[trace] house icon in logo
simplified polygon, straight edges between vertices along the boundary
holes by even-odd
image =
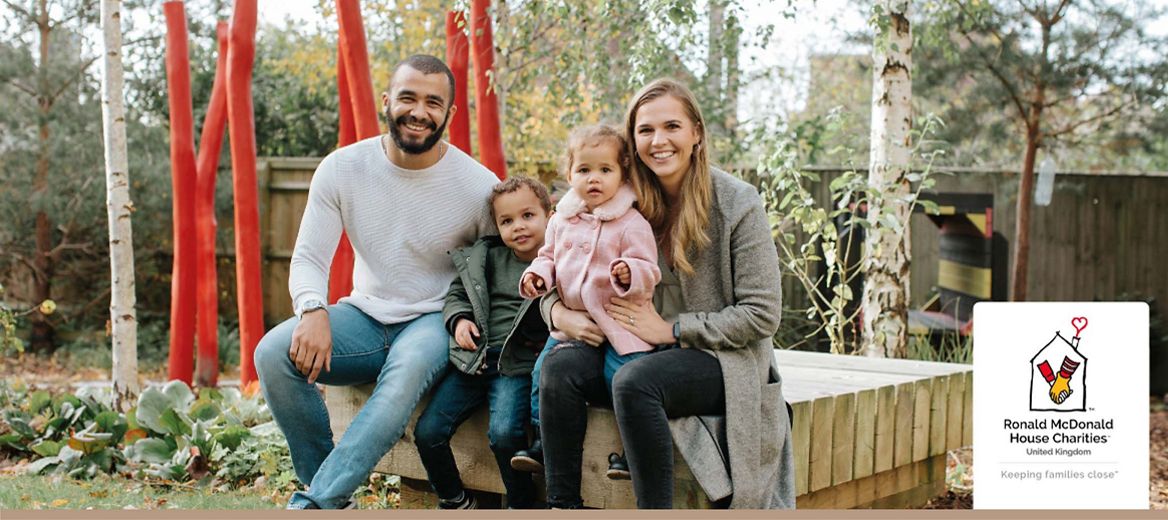
[[[1086,371],[1087,358],[1079,352],[1080,334],[1087,324],[1086,317],[1077,317],[1071,320],[1076,330],[1075,336],[1069,341],[1056,331],[1054,337],[1030,359],[1031,384],[1030,397],[1030,411],[1054,411],[1063,412],[1086,411]]]

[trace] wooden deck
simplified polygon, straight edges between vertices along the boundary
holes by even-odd
[[[785,398],[792,404],[798,507],[811,509],[872,507],[895,508],[917,506],[944,491],[946,451],[972,444],[972,365],[869,358],[779,350],[774,353],[783,378]],[[621,450],[612,410],[591,407],[584,451],[582,495],[588,508],[634,508],[635,502],[630,481],[611,481],[604,476],[608,453]],[[471,489],[497,494],[504,492],[485,436],[487,417],[485,407],[460,428],[451,443],[465,485]],[[423,406],[418,406],[404,437],[379,464],[376,470],[402,476],[402,507],[433,507],[425,473],[413,444],[413,425]],[[338,440],[372,389],[368,387],[329,387],[325,393],[333,431]],[[682,459],[675,453],[675,508],[702,508],[710,505]]]

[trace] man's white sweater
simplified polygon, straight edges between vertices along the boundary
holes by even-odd
[[[457,273],[447,252],[495,231],[487,201],[492,188],[498,181],[495,175],[456,147],[449,146],[441,159],[431,167],[418,170],[403,169],[389,161],[378,137],[367,139],[332,152],[321,163],[314,174],[290,266],[289,287],[295,309],[311,298],[326,301],[329,269],[343,228],[355,252],[352,295],[339,300],[353,305],[383,324],[399,323],[442,309],[446,292]]]

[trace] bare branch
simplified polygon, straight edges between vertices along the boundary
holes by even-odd
[[[1065,10],[1069,7],[1070,1],[1068,0],[1060,0],[1060,4],[1056,9],[1050,20],[1050,25],[1056,24],[1066,15]]]
[[[5,5],[10,9],[26,18],[30,21],[35,21],[37,17],[25,9],[10,0],[2,0]]]
[[[1022,118],[1026,118],[1027,114],[1023,101],[1018,93],[1014,84],[1010,82],[1006,75],[995,66],[993,60],[984,53],[968,32],[962,29],[961,33],[982,60],[986,67],[1003,86],[1006,90]]]
[[[7,81],[7,83],[13,86],[19,90],[35,98],[39,94],[31,87],[26,85],[19,81],[15,78],[14,78]]]
[[[87,60],[80,66],[72,77],[67,80],[55,91],[51,95],[48,99],[49,103],[53,103],[61,94],[79,80],[83,75],[84,71],[98,59],[98,55]]]
[[[1085,125],[1104,120],[1114,116],[1126,109],[1136,105],[1136,99],[1131,99],[1116,106],[1104,112],[1091,117],[1074,122],[1063,127],[1056,131],[1046,133],[1047,136],[1056,137],[1070,133],[1079,128]]]

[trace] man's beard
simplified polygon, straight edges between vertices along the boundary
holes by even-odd
[[[388,112],[385,116],[391,137],[397,147],[407,154],[415,155],[425,153],[434,147],[443,136],[449,117],[449,111],[448,111],[441,126],[437,126],[431,121],[418,120],[406,114],[401,116],[395,120],[390,121]],[[413,118],[416,122],[420,122],[431,130],[431,134],[419,143],[415,144],[407,143],[400,132],[399,125],[404,125],[410,122]]]

